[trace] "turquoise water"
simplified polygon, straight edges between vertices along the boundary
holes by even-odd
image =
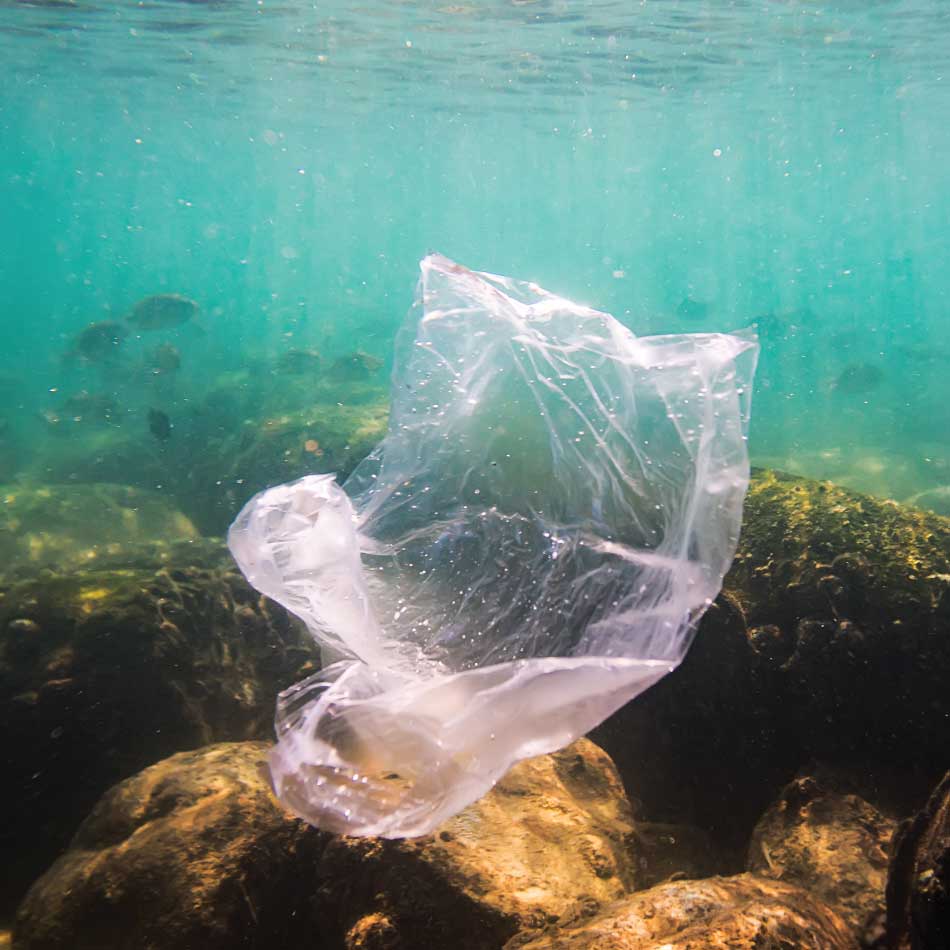
[[[232,388],[236,402],[221,411],[220,426],[235,427],[257,400],[282,388],[281,375],[248,376],[247,365],[270,366],[288,346],[319,349],[327,358],[360,348],[384,359],[411,300],[419,258],[432,248],[475,268],[528,279],[618,315],[638,333],[759,326],[763,347],[750,437],[754,459],[903,500],[950,483],[950,341],[947,336],[950,183],[947,73],[950,9],[935,0],[811,2],[675,2],[305,3],[153,2],[115,4],[52,0],[0,3],[0,182],[3,451],[0,479],[87,477],[48,460],[58,452],[49,420],[71,392],[105,393],[118,404],[123,423],[153,452],[144,411],[155,406],[183,429],[185,412],[213,387]],[[142,296],[182,293],[201,305],[201,324],[127,343],[127,351],[170,340],[183,354],[173,386],[62,361],[77,333],[92,321],[122,317]]]
[[[8,728],[0,770],[8,777],[0,852],[0,949],[17,901],[62,850],[105,789],[168,754],[216,739],[272,738],[273,695],[313,669],[288,620],[238,581],[220,537],[254,491],[318,470],[346,474],[384,433],[393,339],[412,302],[420,258],[435,250],[471,268],[527,280],[615,315],[639,335],[757,327],[762,347],[752,403],[751,460],[950,515],[950,4],[945,0],[335,0],[319,3],[261,0],[0,0],[0,719]],[[946,563],[932,520],[921,542],[895,517],[893,533],[881,538],[883,564],[907,537],[908,584],[853,611],[863,554],[816,546],[812,588],[776,568],[774,614],[750,614],[749,640],[769,675],[687,679],[683,694],[651,694],[662,725],[655,781],[642,782],[662,821],[696,797],[698,822],[738,838],[803,755],[839,749],[874,768],[911,763],[930,785],[944,766]],[[136,327],[141,301],[168,293],[195,301],[180,326]],[[782,529],[769,522],[756,549],[755,579],[769,574]],[[852,502],[870,537],[891,522],[872,506]],[[733,631],[726,599],[710,615],[714,632]],[[688,767],[677,743],[688,732],[701,753]],[[781,501],[759,498],[758,511],[787,517]],[[832,629],[835,654],[807,653]],[[786,677],[785,653],[794,643],[799,665]]]

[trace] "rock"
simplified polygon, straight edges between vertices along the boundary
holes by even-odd
[[[141,948],[269,948],[312,942],[315,931],[307,913],[307,894],[322,842],[321,835],[277,808],[259,772],[267,747],[265,743],[220,744],[170,757],[109,790],[82,824],[69,849],[30,890],[18,912],[13,936],[17,950]]]
[[[155,492],[114,484],[46,485],[15,484],[0,487],[0,571],[5,574],[18,567],[47,567],[62,570],[83,566],[94,566],[104,556],[122,556],[128,549],[145,544],[153,546],[198,538],[194,524],[164,496]]]
[[[887,934],[889,950],[924,950],[950,946],[950,772],[947,772],[922,811],[901,826],[895,839],[887,887]]]
[[[317,897],[324,933],[336,935],[349,950],[364,946],[481,948],[498,947],[519,929],[557,918],[579,900],[599,905],[615,899],[637,884],[636,840],[630,808],[612,763],[603,751],[587,740],[580,740],[563,751],[518,763],[486,796],[444,824],[435,835],[405,841],[333,837],[322,857]]]
[[[223,739],[260,738],[271,735],[276,693],[315,668],[309,636],[283,610],[251,590],[233,568],[183,566],[153,561],[152,565],[56,574],[50,571],[0,584],[0,719],[4,724],[0,802],[0,918],[67,842],[98,797],[114,783],[173,753]]]
[[[379,398],[378,390],[371,390],[365,401],[342,404],[315,404],[304,410],[285,411],[246,420],[236,431],[224,438],[216,451],[200,454],[189,466],[187,483],[180,483],[177,489],[187,512],[199,507],[203,513],[195,513],[196,521],[205,532],[223,533],[246,500],[265,487],[294,480],[308,474],[333,472],[343,480],[355,466],[373,450],[385,434],[388,420],[388,402]]]
[[[703,618],[694,645],[679,668],[594,732],[640,800],[643,819],[697,825],[712,834],[724,857],[723,871],[739,870],[752,827],[779,789],[812,759],[844,767],[857,774],[887,773],[903,778],[905,797],[893,803],[897,814],[918,807],[920,781],[933,785],[950,763],[950,572],[950,520],[820,483],[772,472],[756,471],[749,491],[738,554],[719,598]]]
[[[584,914],[562,920],[542,932],[519,934],[505,945],[505,950],[791,950],[855,950],[856,945],[847,925],[832,909],[800,887],[747,874],[732,877],[668,882],[621,899],[592,915]]]
[[[397,841],[335,837],[310,828],[277,807],[257,770],[267,747],[260,742],[222,744],[174,756],[117,785],[103,797],[80,828],[69,849],[30,890],[18,911],[15,932],[17,950],[108,950],[113,947],[182,948],[279,947],[318,939],[323,948],[408,950],[424,946],[482,950],[500,946],[523,926],[544,926],[578,905],[596,908],[619,897],[637,882],[629,807],[609,758],[589,741],[581,740],[561,752],[519,763],[493,791],[426,838]]]
[[[777,801],[768,809],[755,828],[749,848],[748,870],[800,886],[836,909],[863,946],[874,944],[884,934],[885,892],[889,848],[897,824],[857,795],[835,790],[821,776],[806,775],[797,778],[784,788]]]

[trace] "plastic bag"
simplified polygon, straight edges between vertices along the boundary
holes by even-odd
[[[275,793],[296,815],[322,828],[353,835],[413,836],[425,834],[488,790],[515,761],[566,746],[674,668],[686,653],[697,619],[717,594],[734,553],[749,474],[746,436],[757,345],[753,335],[701,334],[639,338],[610,316],[567,301],[532,284],[473,272],[435,254],[424,259],[416,304],[399,338],[388,436],[341,487],[326,474],[263,491],[245,506],[228,533],[232,552],[251,584],[302,618],[323,650],[325,669],[281,694],[269,766]]]

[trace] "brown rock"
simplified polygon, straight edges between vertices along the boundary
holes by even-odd
[[[312,670],[310,640],[282,609],[256,594],[232,568],[181,566],[152,560],[150,566],[56,574],[45,572],[0,586],[0,720],[4,725],[0,795],[0,920],[63,848],[100,796],[114,783],[171,754],[221,740],[260,738],[271,735],[276,693]]]
[[[800,885],[836,909],[863,945],[870,945],[880,938],[884,930],[885,903],[884,899],[889,847],[897,824],[858,796],[833,790],[820,778],[808,775],[798,778],[784,788],[778,799],[765,813],[755,828],[749,848],[748,869],[761,875]]]
[[[430,947],[477,948],[498,947],[519,929],[555,919],[579,900],[598,905],[614,900],[637,883],[631,811],[615,769],[605,753],[588,740],[581,740],[560,752],[518,763],[489,794],[444,824],[435,835],[407,840],[333,838],[322,855],[318,899],[325,932],[341,936],[346,947]]]
[[[593,916],[564,921],[542,933],[521,933],[506,945],[506,950],[687,950],[855,950],[856,944],[847,925],[832,909],[807,892],[791,884],[744,874],[733,877],[669,882],[618,900]]]
[[[932,794],[925,808],[915,817],[902,825],[895,838],[887,887],[887,920],[888,946],[894,950],[923,950],[950,947],[950,772],[948,772]]]
[[[259,772],[267,747],[264,743],[221,744],[173,756],[109,790],[79,829],[68,852],[31,888],[17,914],[13,941],[18,950],[107,950],[111,948],[198,948],[212,950],[236,947],[274,948],[312,939],[312,921],[306,919],[306,897],[322,839],[319,833],[278,809]]]
[[[561,752],[520,763],[489,794],[426,838],[399,841],[334,837],[312,829],[278,809],[258,771],[267,746],[262,743],[223,744],[173,756],[109,790],[80,828],[70,848],[32,888],[18,911],[15,937],[18,950],[84,950],[246,947],[271,948],[319,938],[322,947],[352,950],[408,950],[419,947],[448,947],[471,950],[499,947],[522,927],[545,925],[578,906],[596,908],[619,897],[636,883],[631,812],[610,759],[593,744],[583,739]]]

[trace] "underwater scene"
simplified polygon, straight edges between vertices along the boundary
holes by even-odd
[[[0,724],[0,950],[319,947],[328,950],[652,950],[950,947],[950,169],[950,6],[938,0],[329,0],[0,0]]]

